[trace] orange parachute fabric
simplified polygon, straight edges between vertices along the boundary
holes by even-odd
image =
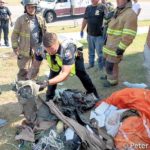
[[[132,88],[125,88],[125,89],[115,92],[109,97],[103,100],[109,104],[116,106],[121,109],[127,108],[132,109],[138,110],[141,114],[144,114],[150,121],[150,90],[146,89]],[[101,101],[97,103],[96,106],[97,106],[103,101]]]
[[[129,147],[133,149],[134,150],[150,150],[150,139],[148,135],[147,131],[143,123],[143,117],[131,116],[133,117],[129,117],[123,121],[123,122],[120,126],[117,134],[114,139],[115,145],[117,150],[128,150],[125,148]],[[147,121],[147,125],[148,129],[150,127],[150,123],[148,122]]]
[[[103,100],[106,102],[112,105],[116,106],[121,109],[127,108],[136,110],[140,113],[140,117],[136,116],[129,117],[123,121],[119,128],[119,130],[115,138],[114,139],[117,150],[126,150],[129,146],[135,150],[142,150],[140,149],[146,150],[150,150],[150,90],[146,89],[132,88],[125,88],[125,89],[115,92],[109,97]],[[96,104],[98,105],[102,102],[100,102]]]

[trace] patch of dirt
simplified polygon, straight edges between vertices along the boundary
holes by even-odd
[[[6,59],[16,57],[14,53],[12,52],[8,52],[4,53],[1,53],[0,55],[0,59]]]

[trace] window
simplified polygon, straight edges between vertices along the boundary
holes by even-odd
[[[48,2],[55,2],[55,0],[45,0]]]
[[[59,3],[67,2],[69,0],[57,0],[58,4]]]

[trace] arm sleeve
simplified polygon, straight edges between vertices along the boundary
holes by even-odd
[[[120,42],[118,46],[118,48],[122,49],[123,50],[124,50],[132,43],[134,38],[135,38],[137,30],[137,15],[135,13],[131,13],[125,20],[124,28],[123,28],[121,41]]]
[[[141,5],[139,3],[138,5],[138,9],[141,9]]]
[[[12,15],[9,9],[7,7],[7,12],[8,16],[11,16]]]
[[[20,34],[21,25],[19,19],[19,17],[16,22],[12,33],[11,38],[12,47],[13,49],[18,48],[19,45],[18,42]]]
[[[88,14],[89,6],[87,7],[86,8],[84,16],[84,19],[87,19],[88,18]]]
[[[47,28],[45,19],[43,19],[43,33],[45,34],[47,30]]]
[[[76,46],[73,44],[69,44],[69,47],[68,45],[67,49],[64,50],[63,63],[63,65],[71,65],[75,64],[75,56]]]

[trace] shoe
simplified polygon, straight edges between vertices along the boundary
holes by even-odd
[[[109,88],[110,87],[115,86],[119,83],[112,84],[106,80],[103,84],[103,87]]]
[[[52,100],[53,101],[54,101],[54,97],[49,97],[47,95],[45,101],[48,102]]]
[[[89,64],[86,68],[86,69],[90,69],[94,67],[94,65]]]
[[[9,47],[9,43],[6,43],[5,46]]]
[[[102,77],[101,75],[100,80],[107,80],[107,75],[103,76]]]
[[[99,70],[102,71],[104,70],[104,66],[100,65],[98,65]]]

